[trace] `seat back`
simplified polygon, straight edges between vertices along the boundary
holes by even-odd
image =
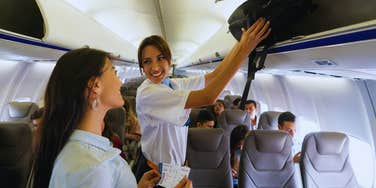
[[[221,113],[219,120],[219,127],[223,128],[228,136],[230,136],[231,133],[234,128],[239,125],[245,125],[248,127],[250,127],[250,117],[248,113],[244,111],[237,109],[227,109]]]
[[[196,127],[196,125],[199,113],[201,110],[205,110],[205,108],[195,108],[191,109],[191,111],[189,117],[190,123],[189,127],[192,128]]]
[[[244,144],[239,166],[239,187],[242,188],[281,187],[292,188],[297,187],[296,179],[294,177],[295,171],[291,153],[292,141],[291,137],[286,132],[275,130],[276,131],[268,130],[258,130],[254,131],[251,131],[247,137]]]
[[[0,181],[1,179],[0,187],[25,188],[31,168],[32,160],[32,132],[30,128],[27,123],[19,122],[1,122],[0,125]]]
[[[107,111],[105,118],[106,126],[110,126],[108,128],[118,135],[123,144],[124,143],[125,135],[125,119],[126,121],[125,113],[125,109],[121,107],[119,108],[111,109]]]
[[[263,112],[260,116],[258,125],[258,129],[267,130],[278,130],[278,119],[279,115],[283,112],[271,111],[265,111],[267,112]]]
[[[346,134],[334,132],[317,132],[306,135],[303,142],[300,164],[301,173],[304,187],[309,188],[328,187],[349,188],[358,187],[349,158],[349,140]]]
[[[190,128],[188,134],[187,157],[188,164],[191,169],[189,177],[193,183],[193,187],[198,188],[207,188],[209,187],[226,188],[232,187],[232,177],[230,161],[229,141],[223,129],[210,129]]]
[[[7,110],[5,110],[2,116],[2,121],[6,121],[13,122],[17,121],[18,122],[25,122],[29,123],[31,122],[30,117],[31,115],[34,111],[38,110],[38,105],[32,102],[10,102],[7,107]]]
[[[242,96],[236,95],[226,95],[224,98],[225,109],[231,109],[233,105],[233,101],[238,98],[242,98]]]

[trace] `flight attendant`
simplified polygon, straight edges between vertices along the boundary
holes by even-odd
[[[240,42],[236,43],[232,49],[220,64],[210,73],[196,77],[173,79],[168,78],[169,70],[172,64],[172,57],[170,49],[167,43],[163,38],[154,35],[146,38],[141,42],[138,51],[138,58],[140,70],[144,73],[147,79],[138,87],[136,98],[136,110],[140,123],[142,132],[141,145],[143,155],[138,162],[136,169],[136,178],[139,179],[141,174],[150,169],[155,167],[158,163],[162,162],[180,166],[184,164],[186,155],[189,114],[191,108],[204,106],[213,104],[225,87],[241,66],[244,61],[250,53],[260,42],[268,36],[271,30],[269,27],[269,22],[261,18],[248,29],[242,29],[243,34]]]

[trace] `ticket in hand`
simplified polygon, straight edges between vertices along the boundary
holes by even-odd
[[[160,186],[167,188],[174,188],[180,181],[184,176],[188,177],[189,176],[190,168],[185,166],[176,166],[166,163],[159,163],[159,171],[161,175],[161,178],[158,184]]]

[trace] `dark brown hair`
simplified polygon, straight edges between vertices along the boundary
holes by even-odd
[[[171,51],[166,41],[161,37],[157,35],[153,35],[144,39],[140,44],[138,50],[138,61],[141,74],[142,74],[142,70],[141,72],[142,66],[142,60],[143,52],[144,48],[151,45],[157,48],[162,54],[166,59],[169,62],[171,62]]]

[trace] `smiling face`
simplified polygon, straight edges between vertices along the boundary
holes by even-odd
[[[142,68],[147,78],[153,82],[153,83],[158,84],[160,83],[168,76],[171,63],[162,53],[159,49],[152,45],[147,45],[142,51]]]

